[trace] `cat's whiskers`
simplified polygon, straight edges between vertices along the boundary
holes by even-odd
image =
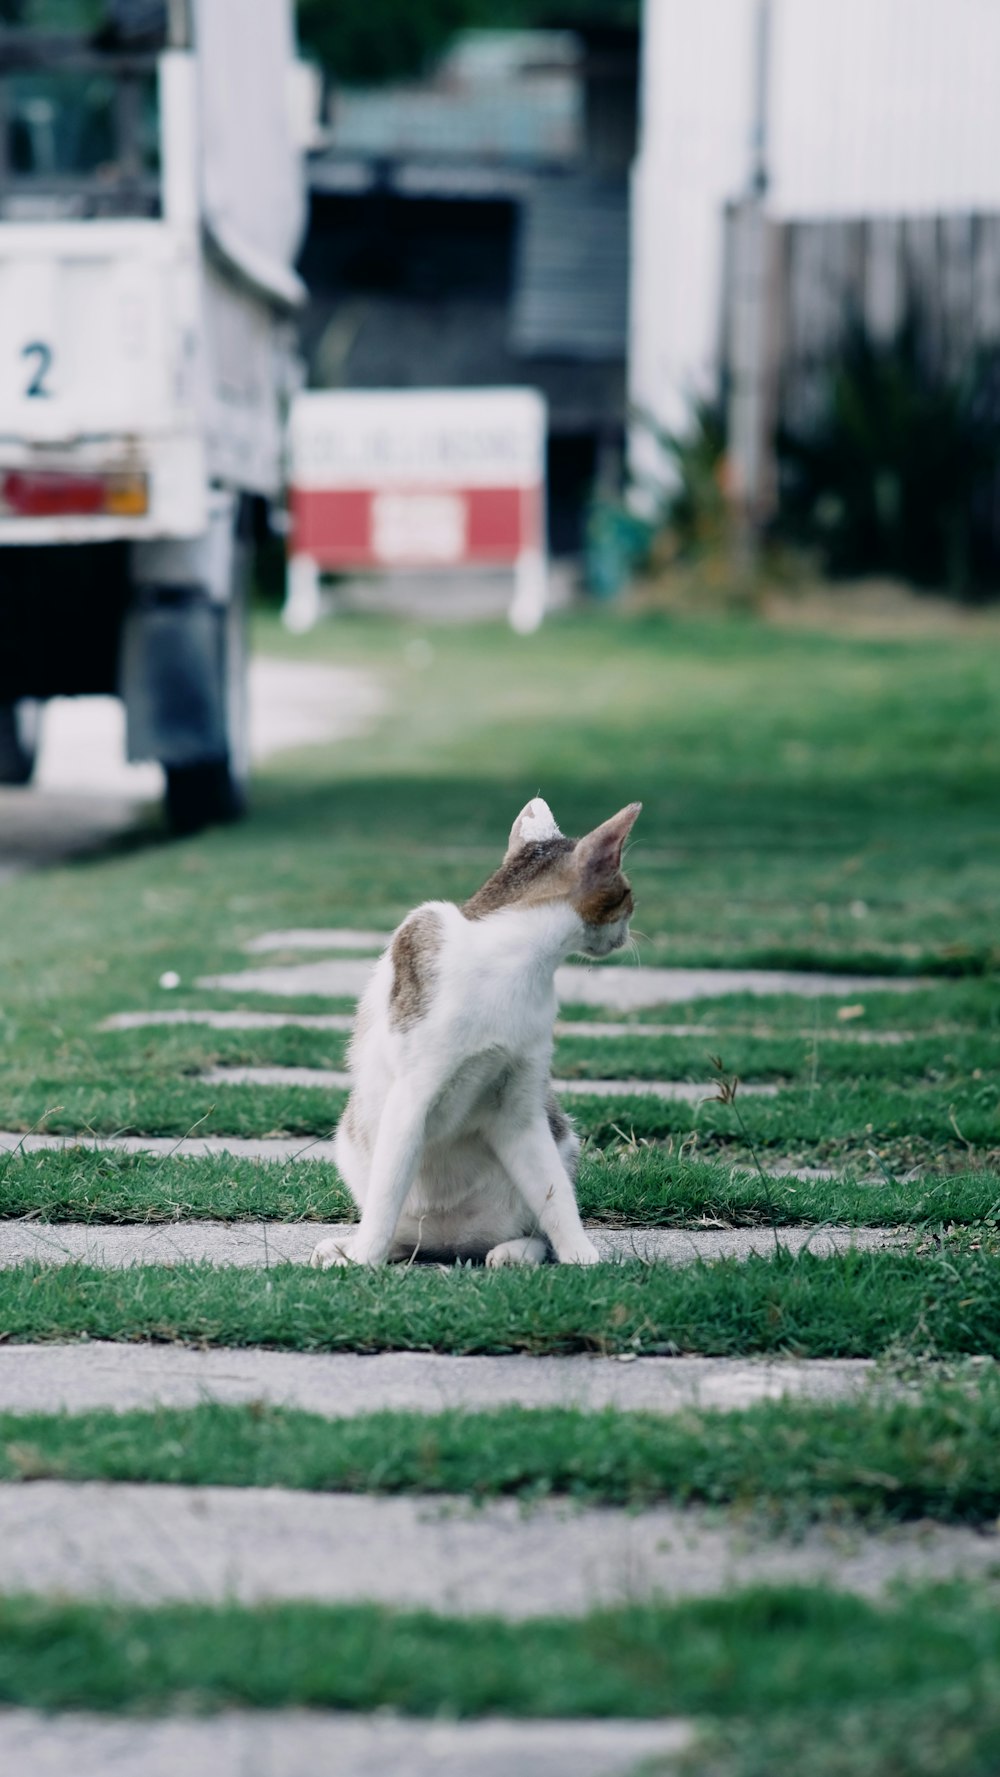
[[[626,957],[638,967],[640,963],[640,954],[638,944],[635,935],[629,930],[621,947]]]

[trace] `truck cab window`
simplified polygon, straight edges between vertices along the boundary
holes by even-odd
[[[159,214],[159,119],[155,67],[102,70],[89,55],[84,67],[20,68],[0,75],[0,218],[17,219],[101,216],[154,216]]]

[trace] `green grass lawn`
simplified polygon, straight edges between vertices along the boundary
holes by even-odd
[[[18,1129],[326,1134],[343,1104],[337,1093],[205,1086],[197,1072],[218,1063],[342,1065],[343,1037],[320,1032],[98,1031],[99,1020],[117,1009],[241,1004],[238,997],[196,988],[197,976],[246,966],[242,943],[266,928],[329,924],[389,928],[420,897],[467,895],[499,858],[513,812],[541,788],[567,830],[580,830],[636,796],[645,804],[629,855],[645,961],[793,965],[922,975],[917,993],[856,995],[846,1024],[840,1001],[726,999],[668,1010],[666,1021],[701,1025],[704,1035],[642,1039],[561,1038],[556,1067],[568,1077],[711,1077],[715,1054],[732,1074],[781,1086],[777,1100],[742,1100],[753,1143],[773,1156],[870,1168],[872,1147],[893,1174],[994,1169],[1000,1149],[996,908],[999,904],[1000,655],[961,635],[889,642],[786,632],[744,619],[725,624],[597,614],[558,619],[529,641],[493,625],[435,630],[429,662],[406,624],[342,618],[296,640],[262,617],[261,646],[365,667],[387,687],[388,711],[366,738],[276,759],[258,778],[254,817],[243,826],[169,847],[151,830],[101,857],[5,886],[0,934],[0,1124]],[[743,1164],[747,1146],[726,1107],[590,1100],[576,1106],[577,1121],[596,1143],[694,1141],[705,1157]],[[859,1044],[856,1036],[900,1028],[913,1033],[900,1045]],[[157,986],[166,968],[182,976],[176,995]]]
[[[107,1339],[286,1349],[842,1355],[959,1362],[958,1379],[909,1402],[814,1408],[786,1403],[741,1414],[646,1417],[517,1414],[330,1426],[302,1415],[199,1409],[190,1414],[3,1421],[0,1473],[533,1493],[551,1491],[632,1503],[659,1497],[761,1507],[781,1519],[929,1515],[985,1524],[996,1513],[996,1383],[963,1360],[1000,1353],[1000,937],[1000,651],[974,632],[875,641],[764,625],[597,611],[553,620],[530,640],[493,625],[422,630],[397,622],[345,617],[294,640],[261,616],[262,648],[366,669],[385,687],[386,709],[366,737],[276,758],[257,777],[252,818],[240,826],[169,845],[153,824],[98,856],[0,887],[0,1128],[81,1132],[294,1134],[305,1153],[295,1164],[71,1152],[0,1158],[0,1215],[112,1222],[192,1217],[342,1220],[351,1208],[333,1167],[308,1160],[308,1144],[336,1124],[342,1092],[207,1084],[199,1075],[217,1065],[344,1066],[344,1034],[312,1030],[100,1029],[118,1010],[272,1007],[267,999],[197,987],[198,978],[248,967],[244,943],[266,930],[306,925],[389,929],[422,898],[465,898],[499,862],[514,814],[541,792],[568,833],[585,830],[635,798],[645,804],[629,853],[641,957],[648,964],[826,968],[862,978],[849,997],[726,996],[635,1013],[628,1022],[694,1027],[673,1035],[561,1034],[555,1072],[571,1080],[737,1077],[778,1086],[776,1097],[694,1105],[587,1094],[571,1107],[585,1142],[579,1193],[586,1218],[607,1225],[849,1223],[914,1229],[908,1251],[770,1257],[676,1270],[640,1264],[561,1271],[230,1272],[189,1265],[109,1273],[75,1264],[0,1272],[0,1332],[7,1340]],[[693,1714],[707,1730],[690,1769],[717,1777],[992,1777],[1000,1764],[1000,1669],[995,1586],[917,1590],[881,1606],[824,1592],[776,1592],[518,1626],[365,1609],[142,1609],[0,1599],[0,1701],[53,1707],[390,1706],[419,1713]],[[833,1180],[764,1177],[775,1162],[836,1168]],[[350,1006],[303,995],[278,1009],[321,1012]],[[564,1020],[601,1024],[614,1015],[568,1005]]]

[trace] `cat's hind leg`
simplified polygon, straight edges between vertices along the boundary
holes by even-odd
[[[550,1256],[549,1243],[542,1237],[528,1236],[499,1243],[487,1252],[485,1262],[487,1268],[501,1268],[509,1266],[536,1266],[547,1262]]]

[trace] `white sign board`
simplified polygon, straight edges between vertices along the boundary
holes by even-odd
[[[536,628],[544,612],[546,589],[544,525],[546,414],[542,396],[530,389],[303,392],[294,399],[290,423],[290,499],[292,520],[286,621],[292,628],[307,628],[318,612],[319,572],[491,565],[511,566],[516,583],[510,621],[521,631]]]

